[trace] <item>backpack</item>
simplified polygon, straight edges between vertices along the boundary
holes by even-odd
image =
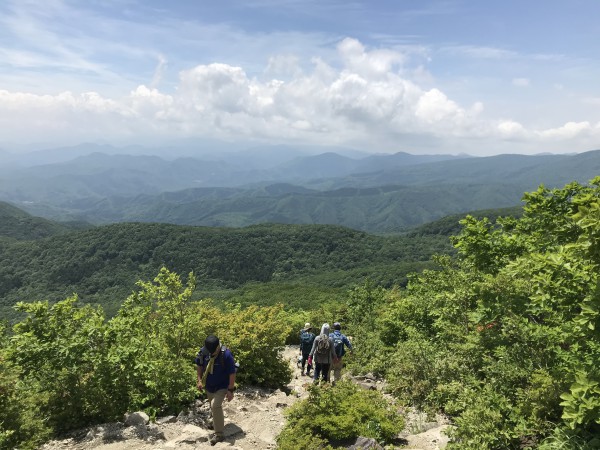
[[[329,338],[326,336],[320,336],[318,339],[316,349],[315,351],[316,355],[324,357],[328,357],[328,356],[330,352],[330,347],[331,343]]]
[[[313,342],[315,338],[314,334],[311,333],[307,331],[302,331],[301,335],[300,336],[300,347],[303,353],[308,353],[310,352],[312,348]]]
[[[344,349],[343,336],[342,334],[338,332],[334,332],[332,335],[333,340],[334,344],[334,350],[337,356],[339,357],[343,356]]]
[[[210,352],[203,346],[197,354],[196,359],[196,364],[201,365],[205,357],[210,357]],[[224,354],[227,349],[226,345],[221,345],[221,351],[219,360],[221,365],[224,364]],[[234,364],[237,372],[240,368],[240,364],[236,361],[234,356]],[[230,351],[233,357],[233,352]]]

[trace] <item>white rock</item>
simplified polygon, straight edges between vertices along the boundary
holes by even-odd
[[[149,420],[149,416],[141,410],[137,412],[131,413],[125,415],[124,422],[126,426],[131,426],[144,425],[148,424]]]

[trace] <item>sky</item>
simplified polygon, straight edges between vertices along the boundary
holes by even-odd
[[[247,146],[269,144],[340,146],[376,153],[408,152],[415,154],[467,153],[478,157],[504,153],[569,153],[600,149],[600,2],[596,0],[506,0],[493,2],[477,0],[219,0],[1,0],[0,5],[0,148],[9,151],[92,142],[120,145],[137,144],[155,146],[181,141],[202,143],[214,140]]]

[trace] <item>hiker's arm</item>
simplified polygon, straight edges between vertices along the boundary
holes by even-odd
[[[203,371],[203,366],[201,365],[197,365],[197,386],[198,390],[202,391],[203,389],[202,381]]]
[[[345,336],[344,335],[343,341],[346,346],[352,351],[353,349],[352,345],[348,338]]]
[[[226,397],[228,401],[231,401],[233,397],[233,393],[235,389],[235,385],[236,373],[234,372],[229,375],[229,383],[227,392]]]

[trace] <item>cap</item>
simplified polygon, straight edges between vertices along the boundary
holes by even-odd
[[[211,354],[215,352],[215,351],[218,347],[220,342],[219,341],[218,337],[217,337],[213,335],[209,335],[205,340],[204,346]]]

